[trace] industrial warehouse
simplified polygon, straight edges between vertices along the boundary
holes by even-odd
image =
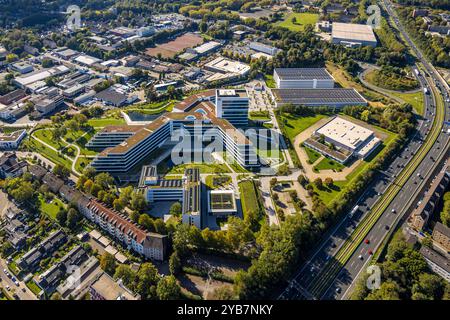
[[[314,131],[313,136],[304,142],[305,145],[338,162],[343,164],[347,162],[352,156],[360,159],[364,159],[370,155],[380,144],[381,140],[375,136],[373,131],[356,124],[340,117],[334,117],[334,118],[318,129]]]

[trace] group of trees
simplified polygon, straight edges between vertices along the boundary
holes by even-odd
[[[404,22],[408,33],[412,35],[415,41],[430,60],[435,65],[446,68],[450,68],[450,58],[449,54],[450,50],[450,37],[448,36],[442,37],[433,35],[426,33],[428,27],[419,16],[416,18],[412,17],[412,8],[401,8],[399,11],[399,15]]]
[[[128,265],[116,265],[115,259],[110,253],[105,253],[100,258],[100,265],[103,270],[112,276],[117,280],[121,280],[124,285],[129,289],[137,293],[145,300],[173,300],[181,298],[181,289],[176,279],[173,275],[165,276],[160,276],[157,268],[150,262],[142,264],[137,272],[132,270]]]
[[[367,276],[363,276],[359,281],[353,293],[353,299],[362,300],[435,300],[450,299],[450,285],[442,278],[430,272],[425,260],[417,249],[406,243],[402,235],[398,233],[391,242],[388,247],[386,259],[380,266],[382,273],[381,286],[377,289],[371,291],[366,287]]]
[[[389,105],[385,108],[381,108],[369,106],[348,106],[343,108],[343,112],[348,115],[368,123],[377,125],[390,131],[398,133],[404,136],[413,131],[416,121],[413,112],[412,106],[408,104],[402,104],[400,105]]]
[[[74,230],[78,227],[81,220],[82,220],[82,216],[79,212],[77,208],[76,204],[70,203],[67,209],[63,208],[60,208],[60,209],[56,215],[56,218],[61,226],[66,227],[72,230]]]

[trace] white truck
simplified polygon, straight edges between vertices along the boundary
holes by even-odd
[[[352,216],[353,218],[353,216],[359,208],[359,207],[357,204],[351,211],[348,216],[351,218]]]

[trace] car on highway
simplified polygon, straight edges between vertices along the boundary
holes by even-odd
[[[7,291],[10,291],[11,289],[9,285],[6,285],[5,287]]]
[[[369,256],[370,255],[374,254],[373,253],[373,252],[370,248],[368,251]]]
[[[363,256],[361,255],[360,255],[357,257],[361,260],[363,260]]]
[[[385,225],[385,230],[389,230],[390,227],[387,225]]]
[[[391,210],[392,213],[396,213],[396,210],[394,209]]]
[[[335,289],[335,292],[339,294],[341,293],[341,288],[339,287]]]
[[[370,240],[369,239],[365,239],[364,242],[365,244],[369,244],[370,242]]]

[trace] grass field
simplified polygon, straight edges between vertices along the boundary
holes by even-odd
[[[170,169],[167,173],[168,174],[183,174],[185,170],[185,169],[192,168],[198,168],[200,169],[200,173],[230,173],[230,171],[226,165],[224,164],[208,164],[198,163],[194,163],[192,164],[184,164],[176,166]]]
[[[65,206],[62,201],[55,197],[53,199],[50,203],[46,202],[43,196],[41,195],[40,194],[39,199],[39,200],[41,212],[45,214],[51,218],[51,219],[56,220],[56,215],[58,212],[60,208],[64,208]]]
[[[42,129],[34,131],[32,135],[48,144],[57,149],[61,149],[63,147],[67,145],[62,141],[55,141],[52,136],[52,129]]]
[[[51,161],[55,163],[58,163],[71,170],[72,162],[61,154],[58,153],[37,141],[37,140],[33,139],[29,139],[26,144],[30,149],[31,150],[36,152],[40,154]]]
[[[76,168],[78,172],[82,173],[86,167],[92,160],[91,158],[87,158],[79,157],[77,160],[75,167]]]
[[[264,76],[265,82],[267,87],[271,88],[275,88],[276,86],[273,76],[274,75],[265,74]]]
[[[318,152],[306,146],[302,148],[304,148],[309,160],[310,164],[312,164],[316,162],[321,156],[322,155]]]
[[[347,181],[334,181],[334,185],[330,188],[325,187],[325,185],[322,189],[318,189],[313,183],[314,190],[318,195],[321,200],[326,204],[330,203],[333,200],[339,195],[342,190],[348,183]]]
[[[284,133],[293,143],[296,136],[320,120],[327,117],[326,115],[322,115],[318,114],[314,116],[309,116],[303,117],[299,116],[295,116],[288,114],[284,114],[279,117],[278,121]]]
[[[259,203],[256,188],[253,182],[251,181],[242,181],[244,182],[239,182],[239,191],[240,189],[242,207],[244,218],[247,216],[250,211],[254,211],[259,209]]]
[[[422,115],[424,111],[424,96],[423,94],[420,90],[419,92],[413,93],[393,93],[395,96],[403,100],[407,103],[411,104],[414,109],[418,114]]]
[[[318,22],[319,16],[318,14],[312,13],[291,13],[285,17],[283,21],[277,24],[279,26],[284,27],[292,31],[302,31],[305,27],[307,25],[314,25]],[[293,18],[296,18],[296,23],[292,22]]]
[[[102,119],[92,119],[88,120],[88,124],[93,127],[103,127],[111,125],[120,125],[125,124],[125,120],[122,118],[118,119],[114,118],[104,118]]]
[[[211,189],[216,189],[222,187],[231,183],[231,181],[232,181],[230,176],[222,175],[224,176],[216,175],[210,175],[206,177],[205,182],[206,186],[207,186]]]
[[[332,159],[326,158],[326,157],[320,161],[314,168],[314,169],[318,171],[325,170],[330,170],[341,171],[346,167]]]
[[[31,280],[27,282],[26,285],[37,297],[41,291],[41,290],[33,280]]]

